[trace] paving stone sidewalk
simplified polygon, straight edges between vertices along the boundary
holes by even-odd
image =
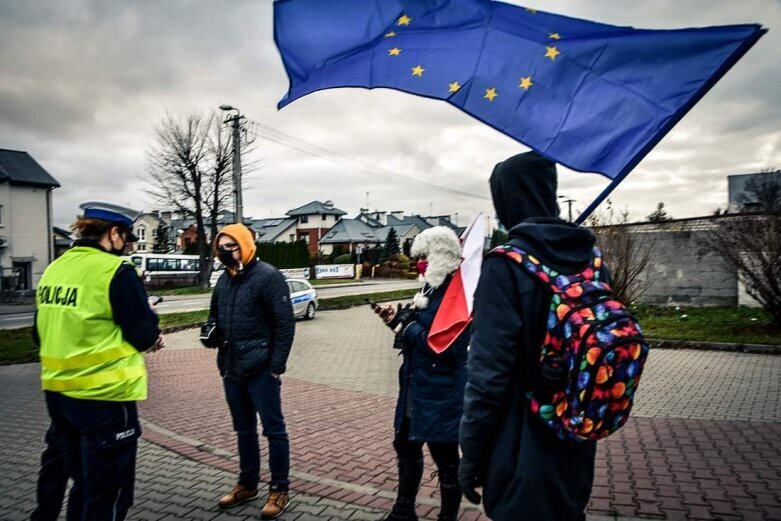
[[[216,505],[217,500],[235,484],[235,473],[193,461],[143,439],[140,443],[137,470],[135,502],[128,519],[139,521],[207,521],[246,521],[259,519],[262,498],[228,511],[221,511]],[[0,395],[5,397],[0,403],[0,416],[3,420],[0,430],[0,521],[17,521],[28,520],[35,505],[35,488],[40,454],[44,447],[43,437],[48,421],[42,397],[37,385],[38,365],[29,364],[21,366],[0,367]],[[293,492],[291,506],[284,516],[285,521],[325,520],[329,521],[378,520],[388,512],[362,507],[331,499]]]
[[[658,350],[651,353],[632,420],[619,433],[600,443],[593,494],[589,508],[590,520],[621,519],[750,519],[781,519],[781,357],[748,354]],[[362,308],[320,313],[313,322],[298,322],[296,340],[283,385],[283,403],[291,438],[293,483],[301,509],[286,514],[285,519],[375,519],[391,506],[396,481],[392,436],[392,414],[397,389],[396,374],[400,361],[390,346],[390,333]],[[170,348],[147,357],[150,376],[150,399],[140,407],[145,429],[139,462],[138,501],[132,515],[139,519],[230,519],[244,519],[257,514],[260,504],[228,514],[214,510],[213,504],[222,491],[230,487],[238,470],[234,436],[212,350],[198,348],[195,331],[185,331],[169,337]],[[46,418],[37,380],[38,365],[0,367],[0,479],[0,520],[21,518],[30,510]],[[436,517],[438,500],[436,481],[426,473],[417,514],[429,519]],[[465,508],[461,519],[486,519],[478,509]],[[261,453],[266,461],[265,442]],[[435,469],[428,459],[427,470]]]

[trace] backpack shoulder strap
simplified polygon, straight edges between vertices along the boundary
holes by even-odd
[[[505,244],[495,248],[488,254],[491,256],[501,256],[506,257],[514,261],[523,269],[538,280],[555,293],[560,293],[561,289],[555,282],[558,273],[548,268],[538,259],[533,255],[518,247],[511,244]]]

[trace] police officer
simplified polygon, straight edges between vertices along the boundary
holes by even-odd
[[[142,352],[158,350],[164,346],[156,315],[147,300],[147,295],[133,267],[120,258],[128,244],[137,240],[131,227],[139,212],[106,202],[92,201],[81,204],[83,214],[72,227],[78,238],[70,249],[46,269],[39,283],[36,295],[37,306],[35,332],[40,348],[43,389],[53,428],[65,454],[66,467],[74,483],[69,496],[68,521],[123,520],[133,502],[133,494],[137,440],[140,434],[136,402],[147,397],[147,375]]]

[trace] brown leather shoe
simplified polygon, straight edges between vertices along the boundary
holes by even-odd
[[[233,507],[256,498],[258,495],[257,489],[252,490],[238,483],[228,494],[221,498],[218,504],[220,508],[224,509]]]
[[[271,491],[263,508],[261,514],[261,519],[274,519],[280,516],[286,509],[290,502],[288,493],[280,491]]]

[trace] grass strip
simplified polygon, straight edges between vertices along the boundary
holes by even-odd
[[[773,323],[769,314],[761,309],[743,307],[737,308],[680,308],[638,305],[632,308],[642,326],[647,337],[660,340],[673,340],[743,344],[781,345],[781,329]],[[38,350],[32,341],[31,327],[0,330],[0,365],[34,362],[38,362]],[[364,299],[369,298],[377,302],[404,300],[414,295],[416,289],[409,289],[320,299],[320,310],[334,310],[366,305]],[[205,321],[209,310],[161,314],[160,327],[167,330],[198,326]]]

